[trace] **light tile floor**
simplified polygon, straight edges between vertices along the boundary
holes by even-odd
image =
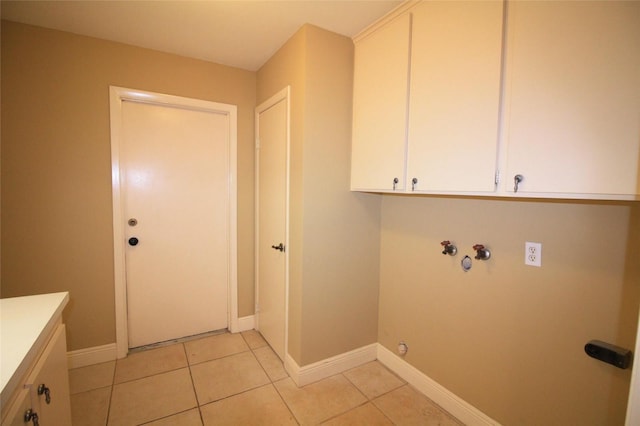
[[[169,425],[173,426],[212,425],[461,425],[458,421],[396,376],[379,363],[375,361],[300,388],[289,377],[279,359],[258,332],[251,331],[238,334],[222,334],[134,353],[125,359],[69,370],[73,426],[122,425]]]

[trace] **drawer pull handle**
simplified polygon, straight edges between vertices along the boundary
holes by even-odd
[[[27,409],[25,412],[24,417],[24,422],[27,423],[31,421],[32,421],[34,426],[39,426],[38,414],[31,409]]]
[[[40,384],[37,390],[37,394],[40,396],[44,394],[46,403],[49,404],[51,403],[51,399],[50,392],[49,388],[44,385],[46,384]]]

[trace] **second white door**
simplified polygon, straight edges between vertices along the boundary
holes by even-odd
[[[257,135],[256,166],[257,184],[256,211],[257,235],[256,254],[257,258],[256,327],[279,357],[284,360],[286,348],[287,282],[286,276],[288,253],[288,196],[288,117],[288,89],[284,89],[256,108],[256,131]]]
[[[125,101],[122,106],[121,184],[126,244],[126,280],[129,347],[136,347],[228,327],[229,243],[229,152],[230,127],[228,114],[139,102]]]

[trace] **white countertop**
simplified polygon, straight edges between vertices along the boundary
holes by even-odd
[[[69,300],[69,292],[62,292],[48,294],[0,299],[0,366],[1,400],[5,403],[17,385],[17,381],[21,380],[43,344],[55,326]]]

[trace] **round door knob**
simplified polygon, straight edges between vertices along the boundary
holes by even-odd
[[[139,242],[139,240],[135,237],[130,237],[128,241],[129,245],[134,246],[136,246]]]

